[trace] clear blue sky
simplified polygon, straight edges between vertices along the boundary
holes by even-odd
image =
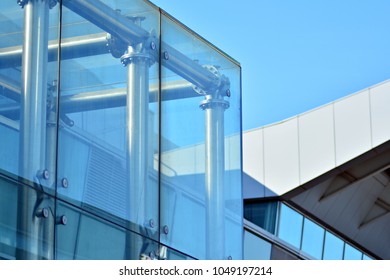
[[[241,63],[243,74],[243,126],[245,130],[279,121],[330,102],[390,78],[390,0],[384,0],[200,0],[151,0],[157,5],[234,58]]]

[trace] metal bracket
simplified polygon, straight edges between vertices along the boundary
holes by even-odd
[[[230,82],[228,78],[224,75],[220,73],[219,68],[219,66],[211,65],[203,65],[202,67],[206,69],[212,73],[215,77],[215,79],[217,82],[215,87],[208,89],[202,89],[194,85],[193,87],[194,91],[198,93],[199,95],[208,96],[213,96],[213,98],[222,98],[225,96],[229,97],[231,96],[230,87]]]
[[[28,0],[17,0],[17,4],[23,9],[25,5],[30,1]]]
[[[106,37],[106,43],[108,50],[114,58],[120,58],[122,65],[126,66],[132,61],[133,57],[139,57],[146,58],[150,60],[150,66],[154,64],[157,59],[158,55],[158,41],[157,35],[155,30],[152,30],[146,40],[133,46],[132,46],[136,51],[133,53],[127,53],[129,45],[123,40],[108,33]],[[145,17],[141,16],[127,16],[131,21],[140,26]],[[122,12],[119,10],[115,10],[119,13]]]
[[[25,6],[26,5],[28,4],[29,0],[17,0],[17,4],[23,9]],[[49,8],[51,9],[56,6],[56,5],[58,1],[59,0],[48,0],[49,2]]]

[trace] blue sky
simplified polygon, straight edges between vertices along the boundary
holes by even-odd
[[[276,122],[330,102],[390,78],[390,0],[243,0],[239,1],[225,0],[152,0],[152,2],[166,11],[241,63],[243,74],[243,126],[245,130]]]

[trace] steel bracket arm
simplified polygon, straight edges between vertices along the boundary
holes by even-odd
[[[62,0],[63,5],[91,22],[116,38],[120,38],[127,46],[134,46],[141,43],[146,47],[158,44],[149,38],[153,35],[135,23],[134,20],[125,16],[98,0]],[[161,43],[162,64],[169,69],[193,84],[197,87],[206,90],[217,87],[220,81],[214,74],[166,43]]]

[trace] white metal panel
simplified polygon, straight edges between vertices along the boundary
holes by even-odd
[[[336,151],[336,162],[338,165],[342,164],[371,149],[371,130],[369,104],[369,92],[367,90],[337,102],[334,104],[335,116],[335,129]]]
[[[264,128],[264,156],[265,160],[264,164],[265,170],[265,186],[280,195],[285,193],[293,189],[299,185],[299,168],[298,145],[298,122],[296,117],[292,119],[276,125]]]
[[[389,140],[390,138],[390,123],[389,125],[390,117],[390,82],[387,82],[374,87],[370,90],[371,100],[371,110],[372,126],[373,146],[377,146]]]
[[[263,138],[263,129],[258,129],[247,132],[243,134],[243,171],[250,176],[256,180],[264,184],[264,169]]]
[[[299,141],[300,163],[300,183],[302,184],[311,180],[335,167],[335,154],[333,109],[332,104],[300,116],[298,120],[299,122]]]

